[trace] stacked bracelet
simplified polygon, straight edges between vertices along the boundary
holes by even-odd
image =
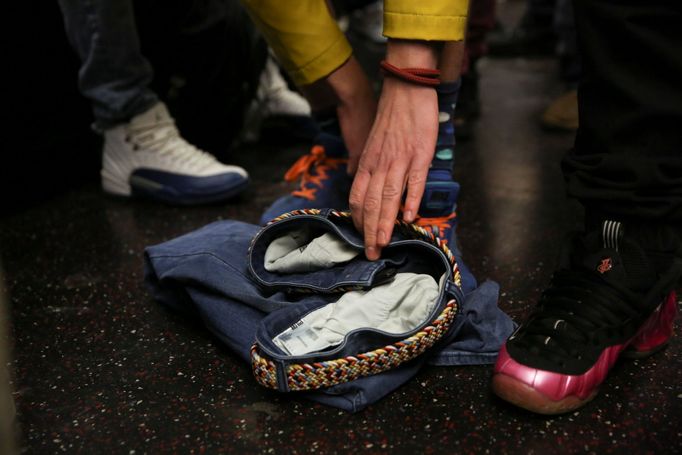
[[[435,87],[440,84],[439,78],[440,74],[440,71],[435,69],[421,68],[399,68],[389,63],[385,60],[382,60],[380,65],[386,75],[389,75],[395,77],[404,81],[419,85]]]

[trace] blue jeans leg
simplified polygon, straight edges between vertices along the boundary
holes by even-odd
[[[136,115],[145,111],[158,102],[157,95],[148,87],[154,75],[151,65],[141,53],[132,0],[59,0],[69,41],[81,59],[81,65],[78,76],[78,84],[81,94],[91,101],[95,118],[95,125],[98,129],[103,130],[128,121]]]

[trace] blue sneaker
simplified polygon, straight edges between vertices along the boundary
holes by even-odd
[[[104,131],[104,140],[101,176],[103,190],[114,195],[140,197],[175,204],[189,205],[213,202],[230,198],[245,189],[249,182],[248,174],[242,167],[222,164],[211,155],[194,147],[181,137],[165,105],[161,101],[147,111],[136,116],[129,122]]]
[[[465,294],[477,288],[477,281],[463,261],[461,253],[458,246],[455,232],[457,223],[456,204],[460,189],[460,185],[452,179],[451,172],[447,169],[431,169],[428,174],[425,190],[415,223],[429,231],[444,241],[454,254],[460,269],[462,280],[462,289]]]
[[[452,180],[451,171],[444,169],[431,169],[428,174],[423,197],[418,213],[416,224],[425,228],[451,245],[457,221],[456,210],[457,205],[456,203],[460,188],[460,184]]]
[[[347,210],[352,179],[347,173],[347,151],[343,142],[340,137],[324,133],[319,133],[309,154],[298,159],[286,173],[284,177],[286,181],[293,182],[300,179],[300,188],[287,195],[276,200],[262,215],[260,221],[262,225],[284,213],[299,209],[310,208],[334,208],[340,210]]]

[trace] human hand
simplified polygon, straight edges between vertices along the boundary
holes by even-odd
[[[416,217],[424,190],[428,170],[435,150],[438,128],[438,111],[437,96],[434,89],[405,82],[395,78],[387,77],[384,82],[376,118],[359,161],[349,200],[353,221],[357,229],[364,233],[365,253],[369,260],[379,259],[381,249],[389,243],[403,193],[407,189],[403,219],[411,223]]]

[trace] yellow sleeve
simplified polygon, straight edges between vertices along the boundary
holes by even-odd
[[[330,74],[339,67],[351,56],[352,50],[349,43],[331,16],[324,0],[242,0],[250,15],[287,72],[297,85],[307,85]]]
[[[468,12],[469,0],[384,0],[384,35],[390,38],[447,41],[463,41],[465,34],[467,16]]]

